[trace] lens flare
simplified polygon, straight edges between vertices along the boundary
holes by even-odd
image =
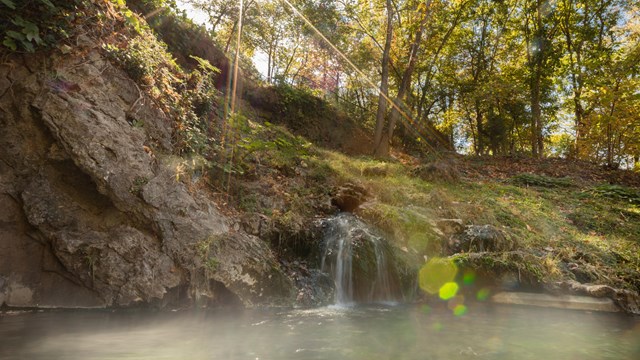
[[[454,281],[457,273],[457,267],[451,260],[439,258],[432,258],[419,270],[419,285],[422,290],[432,295],[438,293],[442,287],[446,284]]]
[[[465,314],[466,314],[467,310],[468,310],[466,306],[462,304],[458,304],[454,309],[453,312],[455,316],[461,316]]]
[[[463,276],[463,284],[467,286],[471,285],[475,282],[476,276],[475,272],[472,270],[466,270]]]
[[[476,295],[476,299],[480,301],[483,301],[487,300],[490,294],[490,290],[487,288],[483,288],[479,290]]]
[[[459,288],[458,284],[455,282],[446,282],[439,290],[439,297],[443,300],[447,300],[451,299],[456,296],[457,292],[458,292]]]

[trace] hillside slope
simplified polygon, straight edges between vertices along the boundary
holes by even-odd
[[[293,293],[292,282],[283,273],[268,246],[257,238],[234,230],[233,221],[221,213],[206,193],[193,191],[186,182],[177,181],[176,169],[186,160],[176,156],[174,121],[125,71],[113,66],[101,44],[101,28],[94,28],[88,34],[75,36],[73,48],[56,49],[35,54],[4,54],[0,74],[0,119],[1,217],[0,303],[13,307],[95,307],[149,304],[180,306],[194,302],[219,304],[240,303],[248,306],[288,303]],[[109,2],[96,2],[84,9],[87,16],[97,13],[117,14]],[[111,14],[103,26],[122,26],[123,18]]]
[[[640,269],[640,199],[638,174],[557,160],[447,157],[429,153],[430,159],[417,159],[399,152],[386,161],[367,157],[371,144],[366,132],[330,105],[306,91],[285,86],[262,88],[248,83],[239,113],[225,119],[225,98],[218,88],[228,74],[228,62],[210,40],[182,18],[164,22],[159,15],[148,23],[122,5],[97,0],[80,6],[85,16],[73,23],[71,36],[33,54],[4,51],[0,72],[0,255],[0,304],[13,307],[72,307],[232,305],[318,305],[331,301],[331,285],[326,290],[327,276],[318,270],[322,237],[321,220],[342,211],[353,212],[383,233],[391,245],[403,299],[416,299],[418,271],[426,260],[443,258],[457,265],[459,281],[472,289],[580,292],[613,298],[626,311],[639,313]],[[198,39],[181,47],[180,39]],[[477,278],[476,284],[466,284],[466,278]]]

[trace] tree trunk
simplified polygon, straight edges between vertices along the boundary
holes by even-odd
[[[530,95],[530,101],[532,117],[531,126],[531,137],[532,155],[539,158],[542,154],[542,148],[540,143],[541,135],[541,117],[540,94],[540,76],[538,72],[537,65],[531,82]]]
[[[267,73],[267,83],[270,84],[272,83],[272,72],[271,74],[272,68],[272,47],[270,43],[269,48],[268,54]]]
[[[405,112],[404,116],[406,116],[406,108],[401,109],[407,94],[410,90],[411,78],[416,66],[418,53],[422,39],[422,35],[425,29],[430,13],[431,0],[427,0],[425,13],[420,23],[420,26],[410,47],[409,60],[408,65],[403,74],[398,93],[394,101],[395,105],[391,110],[387,130],[387,141],[389,142],[386,147],[387,153],[383,156],[388,156],[388,152],[392,141],[396,123],[401,115],[400,111]]]
[[[529,58],[529,66],[531,71],[530,88],[530,103],[532,116],[531,129],[531,137],[532,155],[535,157],[541,157],[543,153],[542,120],[541,115],[541,86],[542,80],[543,64],[547,49],[545,41],[546,39],[542,21],[542,0],[537,0],[535,17],[536,27],[534,32],[535,48]]]
[[[376,117],[376,126],[374,136],[374,156],[384,156],[385,151],[381,148],[382,142],[382,138],[387,110],[388,88],[390,53],[393,31],[393,8],[391,0],[386,0],[387,16],[386,38],[383,53],[382,64],[381,84],[378,102],[378,107]],[[388,154],[388,149],[385,153]]]
[[[485,151],[485,148],[483,136],[484,132],[483,123],[483,116],[482,112],[480,108],[480,101],[476,100],[475,104],[476,116],[476,120],[477,134],[478,132],[477,138],[476,155],[483,155]]]

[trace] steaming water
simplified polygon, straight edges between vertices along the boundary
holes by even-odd
[[[446,308],[428,310],[421,306],[328,308],[305,310],[259,311],[115,312],[97,311],[26,313],[0,316],[0,359],[76,359],[81,360],[126,359],[276,359],[324,359],[331,360],[354,359],[370,360],[379,359],[563,359],[640,359],[640,319],[618,315],[503,306],[499,307],[478,303],[472,305],[464,316],[456,316]]]
[[[388,261],[384,249],[384,239],[377,234],[369,226],[352,215],[347,213],[343,213],[326,220],[326,230],[324,242],[324,249],[321,264],[321,270],[332,274],[335,284],[335,304],[343,306],[351,306],[355,304],[355,300],[368,303],[392,303],[397,300],[392,293],[389,275]],[[360,283],[356,284],[353,267],[355,261],[368,261],[368,259],[359,259],[354,247],[358,246],[357,241],[369,243],[358,245],[362,247],[369,246],[373,249],[374,256],[369,260],[375,260],[375,275],[365,279],[359,279]],[[354,286],[366,287],[368,291],[365,298],[355,299]]]

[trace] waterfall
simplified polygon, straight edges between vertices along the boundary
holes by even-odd
[[[391,248],[385,240],[366,224],[351,214],[347,213],[342,213],[324,221],[325,230],[321,266],[321,270],[328,273],[333,277],[335,284],[335,303],[339,305],[352,305],[357,302],[362,303],[390,303],[398,301],[393,291],[397,288],[393,279],[397,277],[389,261],[389,255]]]

